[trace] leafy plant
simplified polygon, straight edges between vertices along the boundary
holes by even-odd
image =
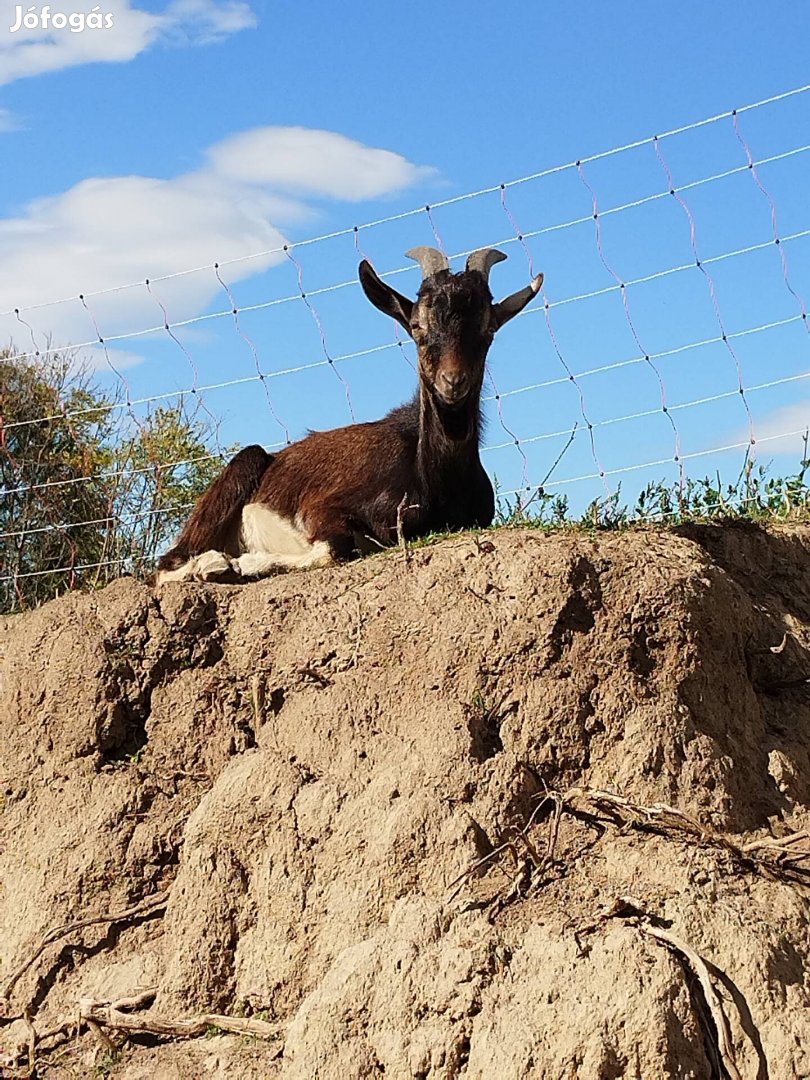
[[[808,447],[810,433],[806,433],[803,454],[795,474],[784,477],[770,476],[768,466],[754,463],[747,454],[735,484],[724,484],[719,474],[701,479],[686,478],[683,485],[652,481],[642,489],[633,505],[622,502],[620,489],[608,496],[594,500],[580,517],[572,516],[566,495],[551,494],[540,486],[524,503],[518,496],[511,500],[498,496],[495,527],[513,527],[617,529],[644,523],[671,525],[688,522],[810,520],[810,454]]]
[[[221,468],[221,461],[210,449],[213,431],[189,411],[182,397],[174,407],[160,407],[139,420],[119,402],[102,393],[68,355],[59,354],[46,361],[21,360],[8,350],[0,352],[0,611],[7,612],[31,606],[74,586],[103,584],[124,572],[147,568],[188,514],[188,509]]]

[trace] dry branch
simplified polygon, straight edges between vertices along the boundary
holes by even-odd
[[[115,1052],[119,1049],[116,1045],[104,1031],[100,1024],[91,1019],[87,1019],[85,1023],[98,1044],[100,1050]]]
[[[105,923],[112,925],[131,921],[144,916],[155,913],[166,906],[169,894],[167,890],[161,893],[157,893],[130,907],[117,912],[109,912],[102,915],[85,918],[53,929],[47,932],[32,952],[12,974],[7,981],[2,992],[2,997],[8,1000],[15,985],[19,979],[37,960],[49,945],[89,926]]]
[[[767,838],[742,845],[742,850],[747,854],[758,851],[772,853],[776,861],[782,865],[789,863],[798,862],[804,859],[810,859],[810,848],[796,849],[795,845],[800,841],[810,839],[810,831],[801,831],[779,838]]]
[[[79,1002],[79,1013],[81,1021],[89,1025],[93,1024],[132,1034],[137,1033],[176,1038],[192,1038],[204,1035],[212,1028],[231,1033],[255,1036],[269,1041],[277,1038],[283,1027],[260,1019],[234,1017],[212,1013],[181,1019],[155,1015],[134,1015],[119,1007],[126,1002],[109,1003],[86,998]]]
[[[349,667],[356,668],[359,662],[359,657],[362,639],[363,621],[361,603],[359,595],[355,594],[356,609],[355,638],[353,645],[353,651]]]
[[[188,1018],[173,1018],[157,1015],[135,1015],[137,1011],[146,1008],[153,1002],[157,992],[155,988],[148,988],[134,995],[111,1002],[85,998],[80,1000],[77,1017],[38,1035],[26,1013],[24,1017],[29,1035],[27,1046],[11,1060],[0,1063],[0,1076],[5,1076],[4,1067],[12,1075],[17,1075],[16,1062],[27,1056],[28,1066],[25,1077],[33,1076],[35,1063],[33,1054],[36,1047],[56,1039],[44,1052],[49,1053],[61,1046],[64,1040],[73,1030],[78,1035],[82,1027],[86,1027],[103,1047],[118,1049],[104,1029],[121,1032],[128,1036],[134,1034],[149,1034],[169,1038],[193,1038],[206,1035],[213,1029],[234,1034],[249,1035],[269,1041],[277,1040],[284,1026],[255,1018],[243,1018],[211,1013]]]
[[[688,945],[659,927],[640,924],[640,928],[643,933],[661,942],[686,961],[700,982],[704,997],[715,1024],[717,1035],[717,1047],[721,1061],[731,1080],[742,1080],[734,1056],[729,1026],[719,997],[713,986],[706,962]]]
[[[508,851],[512,856],[517,872],[507,893],[494,899],[493,908],[495,915],[512,900],[526,895],[536,882],[542,879],[540,875],[550,867],[554,861],[561,817],[564,807],[562,798],[557,792],[547,792],[521,829],[511,826],[505,830],[499,845],[474,863],[448,885],[448,889],[452,890],[448,898],[448,904],[457,896],[463,883],[477,870],[496,858],[504,851]],[[554,803],[554,814],[551,820],[545,854],[541,856],[529,836],[530,830],[534,827],[541,813],[549,802]]]
[[[809,836],[808,832],[797,832],[781,838],[770,838],[744,843],[720,832],[675,808],[665,804],[641,805],[615,793],[597,789],[572,788],[562,797],[566,810],[574,814],[581,812],[597,818],[607,816],[609,822],[623,827],[630,826],[672,839],[690,839],[702,845],[723,849],[746,866],[773,878],[797,884],[810,884],[810,867],[799,865],[804,859],[810,859],[810,850],[796,849],[794,845]]]
[[[35,1071],[36,1063],[37,1032],[32,1022],[29,1010],[25,1009],[23,1015],[23,1020],[28,1036],[27,1052],[28,1056],[28,1066],[29,1072],[33,1075]]]
[[[810,865],[801,865],[806,859],[810,864],[810,847],[796,847],[799,842],[810,838],[809,831],[797,832],[784,837],[744,842],[737,841],[673,807],[664,804],[642,805],[616,793],[603,790],[578,787],[563,793],[547,790],[522,829],[508,828],[495,848],[472,864],[448,886],[451,891],[448,902],[454,899],[463,883],[479,869],[498,858],[504,852],[509,852],[520,871],[518,879],[527,869],[534,888],[541,879],[537,871],[545,871],[553,863],[562,815],[566,813],[600,825],[611,824],[619,828],[631,827],[672,839],[687,841],[724,850],[747,868],[776,880],[797,884],[810,885]],[[545,855],[541,856],[529,835],[541,812],[549,802],[554,804],[554,814],[550,824]],[[513,887],[505,902],[522,894]]]
[[[619,918],[629,922],[644,934],[655,939],[666,946],[687,964],[699,981],[705,1001],[714,1022],[715,1032],[710,1034],[716,1045],[718,1056],[730,1080],[743,1080],[736,1064],[729,1025],[719,996],[712,982],[707,962],[690,946],[660,926],[660,919],[646,910],[642,903],[630,896],[620,896],[593,922],[574,931],[574,936],[579,946],[579,937],[592,933],[604,925],[610,919]]]
[[[409,504],[407,491],[403,496],[397,508],[396,527],[396,532],[398,544],[403,553],[403,560],[407,566],[410,562],[411,554],[407,539],[404,530],[404,516],[409,511],[419,509],[419,504]]]

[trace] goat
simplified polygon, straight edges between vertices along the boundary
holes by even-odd
[[[200,499],[174,546],[159,560],[157,582],[194,579],[228,581],[258,577],[280,569],[320,567],[396,541],[399,531],[408,539],[432,532],[490,525],[494,514],[494,490],[478,456],[481,426],[480,399],[486,356],[496,331],[525,307],[541,288],[543,276],[496,304],[487,283],[491,266],[507,257],[493,248],[471,253],[463,272],[451,273],[446,256],[435,248],[418,247],[406,254],[421,265],[424,279],[414,302],[384,283],[366,259],[359,266],[359,280],[370,303],[399,322],[417,346],[419,386],[413,399],[379,420],[311,434],[270,456],[261,446],[249,446],[238,453]]]

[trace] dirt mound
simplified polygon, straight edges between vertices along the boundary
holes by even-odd
[[[158,595],[130,579],[93,594],[70,595],[0,624],[0,792],[0,1041],[7,1075],[36,1075],[139,1077],[430,1078],[800,1077],[810,1075],[810,993],[805,985],[810,929],[810,842],[797,835],[810,827],[810,529],[704,528],[594,535],[504,531],[371,558],[340,569],[293,574],[242,587],[167,585]]]

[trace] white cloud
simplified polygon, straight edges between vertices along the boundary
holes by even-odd
[[[413,165],[400,155],[390,151],[369,148],[339,133],[298,127],[273,127],[269,126],[237,134],[210,148],[209,157],[213,171],[225,178],[251,184],[270,185],[288,191],[360,201],[403,188],[434,174],[434,170]]]
[[[18,121],[10,110],[0,107],[0,133],[5,133],[19,130],[20,126]]]
[[[272,199],[260,192],[246,200],[224,186],[195,175],[163,181],[139,176],[86,180],[61,195],[32,202],[21,217],[0,222],[0,294],[2,305],[22,309],[53,298],[76,297],[66,303],[24,313],[41,338],[49,334],[57,340],[86,341],[94,337],[93,321],[77,296],[134,281],[141,281],[197,266],[210,268],[212,263],[281,245],[284,236],[268,215],[275,209]],[[142,288],[95,298],[89,305],[105,336],[131,332],[163,321],[158,303]],[[156,294],[171,303],[172,317],[181,320],[199,312],[220,288],[212,270],[208,269],[155,287]],[[26,344],[20,325],[0,317],[0,341],[12,334],[17,344]],[[266,267],[272,261],[268,257],[234,269],[234,279]]]
[[[256,25],[256,18],[248,4],[242,0],[171,0],[162,13],[152,13],[134,6],[130,0],[100,0],[101,14],[112,16],[112,26],[99,29],[86,28],[74,33],[69,27],[56,29],[51,26],[11,31],[18,21],[18,5],[0,0],[5,25],[0,25],[0,86],[21,78],[38,75],[92,62],[128,62],[161,40],[189,44],[207,44]],[[51,3],[49,11],[74,10],[89,12],[92,5]],[[21,5],[23,14],[28,13],[29,4]],[[45,5],[37,5],[34,13],[40,13]]]
[[[275,189],[296,176],[297,191],[341,199],[381,196],[415,182],[430,172],[387,150],[372,148],[330,132],[294,130],[295,137],[285,144],[283,128],[247,131],[211,148],[201,169],[169,179],[134,176],[87,179],[61,194],[31,201],[17,217],[0,219],[0,312],[21,309],[25,325],[12,314],[0,317],[0,348],[12,340],[19,350],[31,349],[32,335],[38,348],[50,337],[55,345],[89,341],[96,337],[92,318],[77,296],[199,267],[200,271],[155,284],[154,290],[176,321],[200,314],[222,289],[211,266],[284,244],[283,228],[314,215],[307,203]],[[105,339],[162,324],[163,318],[157,299],[140,286],[92,298],[88,305]],[[285,259],[280,253],[233,264],[224,272],[230,283],[245,278]],[[262,173],[256,160],[248,169],[243,148],[259,146],[271,131],[279,157]],[[106,366],[103,350],[97,349],[89,356],[93,365]],[[331,172],[335,145],[340,146],[340,167]],[[137,339],[121,342],[126,349],[137,349]],[[72,298],[58,304],[49,302],[65,297]]]
[[[245,29],[254,28],[258,23],[248,4],[239,0],[175,0],[167,7],[163,29],[167,35],[173,35],[191,44],[206,44],[217,41]]]
[[[768,440],[762,443],[762,454],[777,454],[801,452],[804,444],[804,433],[810,426],[810,398],[778,409],[761,418],[754,416],[754,432],[758,441]]]

